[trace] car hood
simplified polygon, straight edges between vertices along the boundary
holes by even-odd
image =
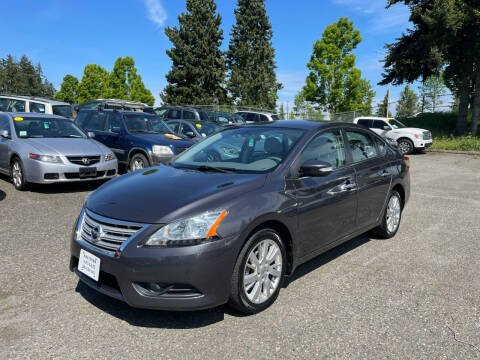
[[[166,138],[164,133],[160,134],[130,134],[134,137],[142,141],[150,142],[153,145],[172,145],[175,147],[187,148],[194,144],[194,142],[186,140],[175,140]]]
[[[227,201],[263,186],[267,175],[263,174],[243,174],[202,172],[165,166],[159,166],[141,170],[119,177],[103,185],[89,196],[86,205],[89,210],[103,216],[120,220],[144,223],[164,223],[210,210],[215,210],[225,205]]]
[[[392,130],[393,133],[400,134],[406,134],[404,133],[413,134],[418,133],[423,134],[424,131],[428,131],[427,130],[419,128],[408,127],[406,128],[396,129]]]
[[[62,138],[28,138],[22,140],[27,144],[38,151],[40,154],[59,155],[77,156],[90,155],[97,155],[106,153],[108,150],[101,144],[94,140],[90,139]]]

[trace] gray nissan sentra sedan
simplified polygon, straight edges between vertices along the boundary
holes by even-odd
[[[399,228],[402,212],[410,195],[409,160],[369,129],[352,124],[336,123],[318,123],[296,120],[249,125],[239,128],[227,129],[209,137],[178,156],[171,165],[139,170],[106,183],[89,196],[74,226],[71,243],[70,269],[85,283],[100,292],[141,308],[184,310],[202,309],[226,303],[245,313],[256,313],[270,306],[277,297],[285,277],[292,274],[298,265],[352,238],[372,229],[379,237],[392,238]],[[208,156],[211,151],[219,148],[221,144],[234,144],[238,151],[225,158]]]
[[[16,189],[21,190],[26,189],[29,183],[47,183],[107,179],[116,176],[118,166],[116,157],[106,146],[88,137],[88,135],[69,119],[60,116],[31,113],[0,113],[0,172],[10,176]]]

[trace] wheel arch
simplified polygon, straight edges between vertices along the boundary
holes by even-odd
[[[152,164],[152,160],[150,155],[149,154],[144,148],[138,147],[134,147],[132,148],[131,148],[128,154],[127,163],[129,163],[131,159],[135,154],[139,154],[139,153],[145,156],[149,162],[149,166],[150,165]]]

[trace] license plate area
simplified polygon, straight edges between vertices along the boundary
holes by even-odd
[[[98,257],[82,249],[80,251],[80,255],[77,270],[86,275],[96,281],[98,281],[99,277],[101,259]]]
[[[97,175],[97,168],[95,167],[84,167],[79,169],[79,177],[82,178],[89,178],[96,177]]]

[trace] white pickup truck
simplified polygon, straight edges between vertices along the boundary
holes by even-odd
[[[396,141],[400,150],[404,154],[409,154],[415,151],[421,151],[431,146],[432,144],[432,136],[430,131],[424,129],[408,127],[403,124],[399,121],[394,119],[378,117],[359,117],[354,119],[353,123],[370,128],[371,130],[384,137]]]

